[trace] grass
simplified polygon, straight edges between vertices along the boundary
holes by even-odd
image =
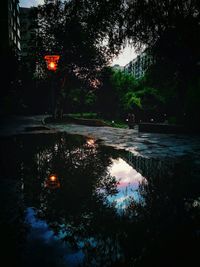
[[[123,122],[118,120],[114,121],[116,120],[111,121],[109,120],[104,120],[107,124],[113,127],[118,128],[127,128],[127,124],[126,124]]]
[[[119,128],[127,128],[127,124],[126,124],[122,121],[118,119],[114,120],[116,119],[111,120],[105,119],[101,117],[96,113],[70,113],[72,114],[68,114],[68,116],[79,119],[96,119],[101,120],[107,124],[108,125],[112,127]]]
[[[67,115],[75,118],[93,119],[101,119],[99,118],[97,113],[72,113]]]

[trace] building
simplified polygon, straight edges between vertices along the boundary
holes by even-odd
[[[58,2],[58,0],[48,0],[47,3],[50,4],[57,4]]]
[[[38,15],[37,11],[34,7],[28,8],[21,7],[20,10],[21,33],[21,56],[23,68],[25,67],[26,71],[30,72],[36,77],[42,77],[43,73],[43,69],[42,66],[41,61],[44,61],[43,57],[41,57],[41,54],[38,58],[38,49],[37,36],[39,31],[38,27],[38,23],[37,21]]]
[[[145,73],[148,69],[151,64],[153,63],[153,59],[151,55],[150,55],[145,51],[139,55],[134,59],[131,61],[126,65],[125,64],[124,71],[133,74],[136,79],[142,78],[145,74]]]
[[[19,6],[19,0],[8,0],[8,44],[10,48],[14,51],[16,55],[19,55],[21,49],[20,40],[20,29]]]
[[[31,40],[35,35],[35,30],[31,28],[34,23],[34,19],[32,18],[31,17],[31,8],[27,8],[21,7],[20,10],[20,14],[21,32],[21,54],[22,58],[27,57],[29,53],[30,49],[30,45]]]
[[[120,64],[116,64],[111,67],[115,70],[123,71],[124,67],[119,65]]]
[[[57,0],[50,0],[47,2],[55,4],[59,1]]]
[[[1,61],[0,68],[1,78],[2,76],[1,82],[4,86],[1,87],[0,97],[4,97],[12,90],[17,79],[17,75],[19,63],[18,61],[19,59],[21,47],[20,44],[20,30],[19,7],[19,0],[2,0],[0,3],[0,15],[1,31],[0,54]]]
[[[6,54],[10,52],[11,49],[16,55],[19,55],[21,47],[20,46],[20,28],[19,7],[19,0],[6,0],[8,1],[2,0],[0,6],[0,12],[1,32],[1,54]]]

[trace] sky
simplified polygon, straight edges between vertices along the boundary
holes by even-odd
[[[108,200],[112,202],[115,201],[116,203],[116,207],[120,208],[124,208],[127,204],[127,201],[130,201],[129,197],[133,197],[137,201],[140,197],[138,190],[139,185],[142,181],[146,181],[146,179],[131,166],[122,159],[120,158],[118,159],[112,159],[112,164],[108,169],[109,172],[111,176],[116,178],[116,181],[120,183],[117,185],[118,193],[112,196],[108,196]]]
[[[20,1],[20,6],[25,7],[38,6],[36,5],[43,4],[43,0],[20,0],[19,3]]]
[[[122,52],[118,57],[114,59],[111,65],[113,65],[117,64],[121,66],[125,66],[128,63],[134,58],[137,56],[135,52],[134,48],[130,47],[131,46],[126,46],[124,50]],[[25,7],[37,6],[39,4],[43,4],[43,0],[20,0],[20,6]]]
[[[134,48],[131,48],[133,47],[127,45],[120,55],[116,58],[113,60],[112,65],[119,64],[120,66],[124,66],[137,56],[136,52],[135,52]]]

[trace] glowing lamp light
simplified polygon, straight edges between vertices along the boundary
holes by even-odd
[[[45,183],[45,186],[51,189],[55,189],[60,187],[60,183],[57,175],[55,174],[50,174]]]
[[[93,139],[88,139],[86,142],[89,147],[94,147],[95,145],[95,140]]]
[[[49,179],[51,182],[55,182],[57,178],[55,175],[51,175],[49,178]]]
[[[46,62],[47,66],[48,69],[52,71],[56,71],[57,69],[58,62],[60,58],[60,56],[58,55],[45,55],[44,58]]]
[[[56,70],[56,66],[54,62],[50,62],[48,68],[52,70]]]

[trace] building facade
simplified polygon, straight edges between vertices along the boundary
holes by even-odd
[[[50,4],[55,4],[59,1],[57,0],[47,0],[46,2]]]
[[[14,51],[16,55],[19,55],[21,50],[20,37],[20,16],[19,18],[20,13],[19,4],[19,0],[8,0],[8,44],[10,48]]]
[[[140,78],[144,77],[145,74],[149,67],[153,62],[153,60],[152,56],[148,54],[148,53],[144,51],[144,52],[139,55],[134,59],[131,61],[126,65],[125,64],[124,71],[133,74],[136,79],[140,79]]]
[[[31,8],[27,8],[21,7],[20,10],[20,15],[21,33],[21,56],[23,57],[27,57],[30,49],[30,43],[31,39],[35,36],[35,32],[32,28],[33,22],[34,24],[34,19],[32,18],[31,20]]]
[[[21,47],[20,46],[20,28],[19,7],[19,0],[2,0],[0,4],[0,12],[1,32],[1,40],[0,45],[1,51],[1,55],[6,54],[8,54],[11,50],[17,55],[19,55]]]
[[[15,100],[14,92],[17,92],[19,67],[20,52],[21,48],[20,43],[20,30],[19,7],[19,0],[0,0],[0,13],[1,31],[0,54],[1,62],[0,67],[1,79],[0,102],[0,113],[2,114],[6,112],[10,112],[12,104]],[[13,98],[11,99],[11,94]]]
[[[115,70],[123,71],[124,67],[119,65],[120,64],[116,64],[111,67]]]

